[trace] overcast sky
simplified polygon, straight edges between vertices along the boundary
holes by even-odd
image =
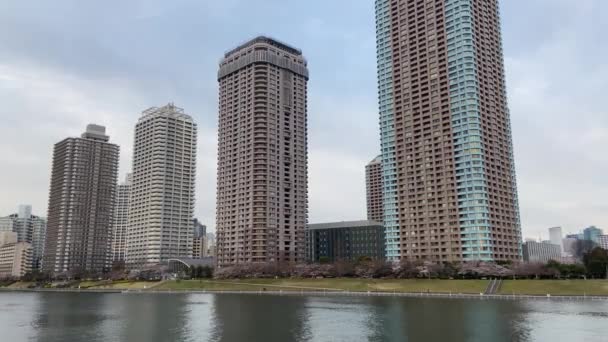
[[[0,8],[0,216],[16,212],[17,204],[32,204],[35,214],[46,216],[53,144],[68,136],[78,136],[89,122],[105,125],[112,141],[121,146],[120,177],[130,170],[134,126],[142,110],[172,102],[182,107],[198,121],[199,133],[196,215],[214,229],[217,133],[217,66],[223,52],[259,34],[269,35],[301,48],[309,62],[309,181],[310,222],[358,219],[366,217],[364,165],[379,152],[379,144],[373,0],[157,0],[88,2],[77,0],[36,1],[2,0]],[[608,44],[608,0],[502,0],[502,26],[523,232],[524,237],[547,236],[547,228],[560,225],[573,232],[592,224],[608,229]]]

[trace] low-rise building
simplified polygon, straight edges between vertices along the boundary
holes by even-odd
[[[560,245],[556,245],[548,242],[542,242],[526,241],[523,245],[523,257],[525,262],[540,262],[545,263],[551,260],[559,261],[561,258],[561,249]]]
[[[306,241],[307,257],[308,261],[315,262],[323,261],[332,262],[342,260],[355,261],[362,257],[368,257],[374,259],[384,259],[385,255],[385,235],[382,223],[374,221],[365,220],[361,221],[355,221],[309,224],[306,230]]]
[[[17,242],[26,242],[32,244],[32,269],[39,269],[44,251],[47,223],[46,219],[40,216],[32,215],[32,205],[19,205],[18,212],[5,217],[0,217],[0,232],[5,231],[11,231],[17,234]]]
[[[17,233],[13,232],[0,232],[0,279],[11,278],[19,278],[32,271],[32,247],[30,243],[24,242],[17,242]]]

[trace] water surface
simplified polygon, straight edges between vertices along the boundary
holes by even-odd
[[[608,301],[586,301],[568,302],[544,300],[525,301],[383,297],[346,297],[213,294],[111,294],[89,293],[0,293],[0,341],[37,341],[41,342],[62,341],[215,341],[230,342],[253,341],[273,342],[298,341],[526,341],[608,341]]]

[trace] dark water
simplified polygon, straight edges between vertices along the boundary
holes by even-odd
[[[444,299],[419,299],[376,297],[319,297],[212,294],[98,294],[72,293],[0,293],[0,341],[12,342],[23,341],[221,341],[229,342],[252,341],[274,342],[295,341],[569,341],[608,341],[608,302],[507,301]]]

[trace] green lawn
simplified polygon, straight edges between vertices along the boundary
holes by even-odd
[[[601,295],[608,296],[608,280],[505,280],[502,285],[499,294],[518,294],[541,295],[551,294],[552,295]]]
[[[133,289],[147,289],[152,288],[159,285],[161,282],[156,282],[134,281],[117,281],[110,284],[104,283],[89,287],[91,289],[122,289],[126,290]]]
[[[479,293],[484,291],[489,281],[481,280],[402,280],[391,279],[381,280],[369,279],[334,278],[330,279],[257,279],[198,281],[200,280],[174,281],[165,282],[154,289],[179,290],[244,291],[258,291],[264,288],[269,291],[318,291],[385,292],[422,292],[445,293]]]

